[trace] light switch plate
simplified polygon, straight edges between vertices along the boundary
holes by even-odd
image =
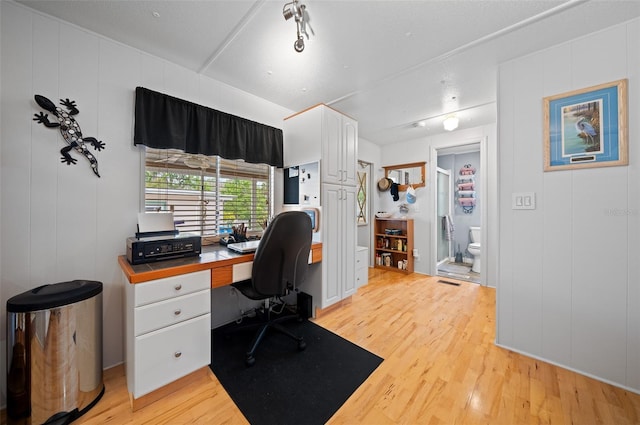
[[[532,210],[536,209],[536,203],[535,192],[519,192],[515,193],[512,193],[512,209],[517,210]]]

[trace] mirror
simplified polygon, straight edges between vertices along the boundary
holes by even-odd
[[[406,191],[410,184],[413,188],[425,187],[425,166],[426,162],[417,162],[415,163],[403,164],[383,167],[385,170],[385,176],[399,185],[398,190],[401,191]]]

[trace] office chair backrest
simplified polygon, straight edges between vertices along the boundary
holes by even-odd
[[[306,213],[299,211],[288,211],[277,215],[264,232],[254,258],[252,269],[252,276],[253,286],[256,291],[265,295],[285,295],[288,289],[294,288],[304,280],[308,267],[308,260],[312,237],[311,219]]]

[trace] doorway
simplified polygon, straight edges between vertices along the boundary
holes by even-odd
[[[483,280],[481,261],[484,246],[477,247],[475,243],[480,242],[480,237],[483,227],[483,193],[486,186],[483,168],[482,142],[477,140],[457,143],[434,148],[432,154],[433,164],[437,165],[434,177],[436,181],[434,198],[433,223],[433,254],[432,263],[435,275],[481,284]],[[474,241],[473,250],[469,247]]]
[[[357,223],[357,246],[362,247],[367,247],[369,250],[368,265],[373,266],[372,240],[373,240],[372,222],[374,219],[372,216],[372,207],[371,188],[374,187],[372,181],[372,164],[366,161],[358,160],[357,175],[356,217]]]

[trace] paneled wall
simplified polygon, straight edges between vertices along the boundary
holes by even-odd
[[[640,128],[638,123],[640,91],[638,72],[640,68],[640,21],[636,20],[503,64],[499,73],[499,181],[500,207],[499,276],[497,296],[497,342],[501,345],[640,392],[640,243],[640,188],[638,136]],[[542,98],[547,96],[617,80],[624,78],[629,79],[629,166],[543,172]],[[510,209],[512,192],[536,192],[537,209],[530,211]]]
[[[0,2],[2,112],[0,148],[1,164],[1,257],[0,268],[1,296],[0,327],[5,330],[6,300],[11,296],[41,285],[75,279],[100,280],[104,285],[104,365],[110,366],[123,361],[123,296],[120,270],[117,264],[117,256],[125,253],[125,239],[136,231],[136,215],[139,210],[142,178],[141,151],[132,145],[135,86],[142,86],[282,129],[282,119],[293,112],[269,102],[131,48],[9,2]],[[105,142],[105,150],[96,153],[102,178],[95,177],[86,160],[72,153],[78,160],[74,166],[60,163],[60,150],[65,144],[58,130],[46,128],[31,119],[40,109],[33,99],[35,93],[45,96],[57,103],[61,97],[76,100],[80,112],[76,118],[86,136],[93,136]],[[230,308],[229,295],[223,299],[213,296],[213,321]],[[3,345],[0,349],[0,373],[5,374],[5,333],[1,332]]]

